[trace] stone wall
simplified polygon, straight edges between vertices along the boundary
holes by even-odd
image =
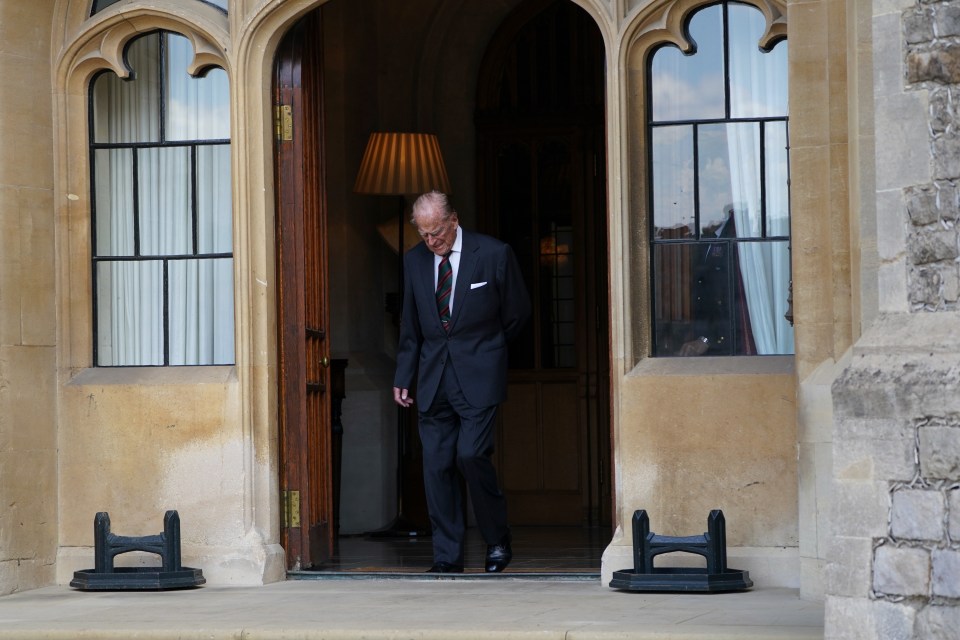
[[[827,638],[887,639],[892,638],[953,639],[960,624],[960,398],[955,391],[960,385],[960,350],[955,341],[960,332],[960,313],[944,312],[935,314],[890,314],[881,317],[856,345],[850,366],[833,386],[835,423],[833,548],[828,569]]]
[[[960,81],[960,2],[895,3],[874,3],[873,29],[876,126],[876,189],[881,315],[854,346],[850,365],[834,384],[834,483],[833,540],[827,577],[826,636],[830,638],[883,639],[893,638],[954,639],[960,624],[960,399],[960,333],[957,218],[960,171],[960,138],[955,123]]]
[[[0,77],[5,82],[0,94],[0,137],[3,147],[0,157],[0,505],[0,595],[33,588],[51,583],[56,549],[56,452],[55,353],[54,240],[51,96],[49,50],[52,0],[39,0],[26,12],[20,3],[0,3]]]
[[[956,2],[922,3],[903,13],[903,34],[906,46],[905,62],[907,90],[929,91],[929,111],[930,151],[932,163],[932,182],[909,186],[904,191],[909,226],[907,230],[908,280],[909,303],[914,310],[956,309],[960,292],[960,278],[958,274],[958,240],[956,224],[960,211],[958,204],[957,180],[960,175],[960,134],[956,124],[960,106],[956,104],[960,96],[960,4]]]

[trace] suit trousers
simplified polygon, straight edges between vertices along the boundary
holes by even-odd
[[[463,565],[465,527],[463,511],[463,501],[457,469],[466,481],[480,533],[488,545],[498,543],[508,532],[506,501],[498,485],[496,471],[491,458],[494,451],[496,407],[473,407],[465,399],[455,372],[449,363],[444,368],[436,397],[428,409],[419,413],[419,432],[423,448],[423,466],[426,500],[432,528],[434,561]]]

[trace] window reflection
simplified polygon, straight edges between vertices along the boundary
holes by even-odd
[[[652,165],[653,177],[653,210],[655,237],[663,237],[663,230],[687,229],[688,235],[693,235],[695,227],[694,186],[695,185],[693,127],[688,125],[682,126],[666,126],[653,129],[651,138],[653,161]]]
[[[759,123],[726,123],[702,126],[699,130],[699,194],[701,234],[708,237],[719,225],[725,223],[731,204],[742,208],[744,224],[738,229],[738,237],[760,237],[761,229],[759,199],[755,203],[744,199],[759,198],[760,169]]]
[[[767,234],[771,236],[788,236],[790,232],[789,205],[789,178],[787,128],[787,121],[768,122],[764,128],[765,151],[764,152],[766,181],[766,192]]]
[[[211,69],[203,77],[195,78],[189,76],[187,69],[193,58],[193,52],[189,41],[186,37],[172,35],[167,38],[167,67],[165,75],[167,82],[166,90],[167,98],[165,113],[166,136],[168,140],[225,139],[229,137],[229,126],[230,120],[226,71],[222,69]]]
[[[787,71],[785,42],[778,44],[769,52],[763,52],[758,45],[765,30],[765,20],[762,14],[751,6],[729,3],[730,59],[730,100],[731,118],[775,117],[787,115]]]
[[[793,330],[784,316],[789,289],[789,198],[786,51],[785,41],[765,52],[758,46],[766,28],[764,15],[754,7],[726,1],[700,9],[691,15],[688,32],[696,44],[696,52],[684,57],[672,44],[655,50],[650,62],[649,91],[651,103],[649,134],[651,193],[654,355],[664,356],[773,354],[793,352]]]
[[[698,11],[690,21],[689,33],[696,46],[696,55],[686,56],[675,46],[666,46],[658,50],[653,58],[651,66],[651,89],[652,115],[654,121],[671,121],[722,118],[724,113],[724,79],[721,5],[717,5]]]

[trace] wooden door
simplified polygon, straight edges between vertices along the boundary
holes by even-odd
[[[504,22],[487,51],[479,80],[477,118],[479,207],[484,229],[513,246],[533,301],[533,317],[524,334],[511,347],[508,398],[500,410],[497,462],[512,525],[553,525],[607,524],[610,518],[608,321],[606,255],[605,158],[603,140],[603,50],[599,30],[586,13],[567,0],[527,0]]]
[[[323,105],[320,12],[314,10],[293,27],[281,43],[275,63],[274,78],[276,215],[278,295],[280,479],[283,520],[281,537],[290,570],[319,566],[332,554],[335,536],[332,466],[332,435],[328,327],[326,220],[323,137]]]

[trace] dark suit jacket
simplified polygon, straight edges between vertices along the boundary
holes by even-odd
[[[444,330],[436,307],[434,277],[434,255],[423,242],[409,250],[404,257],[404,294],[394,387],[410,389],[417,374],[416,402],[420,411],[426,411],[433,402],[445,363],[453,367],[467,401],[475,407],[495,406],[505,400],[508,351],[508,341],[516,336],[530,315],[530,300],[514,253],[509,246],[493,238],[462,229],[462,249],[454,292],[453,307],[449,331]]]

